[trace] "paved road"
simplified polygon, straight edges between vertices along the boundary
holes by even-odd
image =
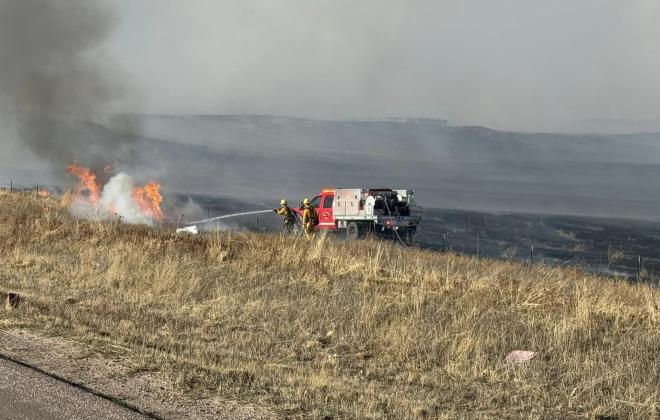
[[[147,418],[101,397],[94,395],[61,381],[31,369],[4,359],[0,359],[0,419],[131,419],[144,419]]]

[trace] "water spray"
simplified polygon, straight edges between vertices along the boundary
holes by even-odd
[[[272,212],[272,210],[261,210],[257,211],[253,211],[237,213],[230,214],[201,220],[197,221],[183,223],[186,225],[194,225],[207,223],[223,219],[250,215],[266,213]]]

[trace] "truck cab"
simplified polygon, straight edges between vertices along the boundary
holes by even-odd
[[[333,214],[334,194],[334,189],[324,189],[317,195],[311,199],[311,204],[315,209],[319,218],[319,222],[318,229],[329,230],[336,230],[337,228]],[[302,204],[301,206],[293,209],[297,213],[302,217]]]

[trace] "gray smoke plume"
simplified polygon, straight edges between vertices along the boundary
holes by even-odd
[[[77,160],[98,169],[109,163],[134,161],[136,157],[131,152],[132,137],[126,131],[135,131],[137,127],[122,127],[123,132],[117,133],[111,121],[104,121],[105,129],[91,122],[99,122],[108,106],[122,99],[126,91],[121,76],[108,60],[100,58],[97,48],[109,35],[117,23],[117,16],[109,2],[95,0],[0,0],[0,111],[14,128],[18,141],[47,162],[56,172],[61,172],[67,163]]]

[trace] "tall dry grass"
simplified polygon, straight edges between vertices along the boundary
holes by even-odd
[[[590,275],[577,270],[471,258],[418,250],[405,250],[393,244],[375,241],[341,242],[322,237],[312,242],[286,236],[228,233],[181,237],[164,230],[72,219],[57,199],[41,199],[0,192],[0,290],[17,291],[28,298],[19,310],[3,312],[0,327],[25,327],[84,340],[102,350],[119,345],[135,363],[135,370],[156,369],[166,373],[172,385],[198,396],[217,396],[271,407],[283,416],[354,418],[463,417],[550,417],[605,416],[657,418],[660,377],[659,289]],[[540,356],[523,365],[508,365],[503,361],[508,352],[516,349],[538,351]]]

